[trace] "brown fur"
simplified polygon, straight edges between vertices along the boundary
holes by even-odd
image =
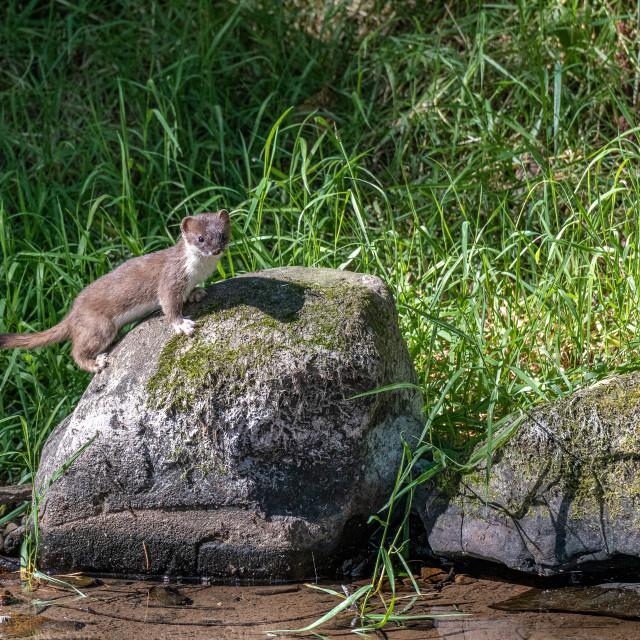
[[[173,247],[131,259],[87,286],[76,298],[67,316],[56,327],[34,334],[0,334],[0,348],[35,348],[68,339],[73,341],[72,356],[81,368],[96,374],[107,365],[105,351],[114,339],[120,326],[145,315],[155,308],[161,308],[176,332],[192,335],[195,323],[182,317],[183,304],[188,299],[198,299],[196,292],[189,296],[195,285],[209,277],[229,241],[230,235],[230,223],[227,211],[223,209],[216,213],[207,213],[184,218],[181,224],[182,236]]]

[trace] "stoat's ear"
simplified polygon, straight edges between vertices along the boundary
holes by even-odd
[[[228,224],[230,220],[229,215],[226,209],[223,209],[218,212],[222,221],[226,224],[227,222]]]
[[[186,233],[189,229],[190,226],[193,222],[193,217],[191,216],[187,216],[182,220],[181,225],[181,229],[182,233]]]

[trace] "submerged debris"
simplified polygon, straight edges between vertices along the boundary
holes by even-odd
[[[10,637],[14,638],[31,637],[35,636],[47,631],[56,632],[67,632],[76,631],[85,627],[84,623],[54,620],[46,617],[33,614],[23,613],[14,613],[9,615],[0,615],[0,637]]]
[[[102,581],[96,578],[91,577],[79,574],[74,575],[60,575],[54,576],[57,580],[61,581],[72,587],[80,589],[85,588],[89,588],[101,585]],[[69,588],[59,584],[53,584],[53,588]]]
[[[176,587],[156,585],[149,590],[149,597],[154,600],[160,605],[164,607],[184,606],[192,604],[192,600],[182,595]]]
[[[602,615],[633,619],[640,618],[640,583],[613,583],[587,587],[570,587],[545,590],[531,589],[513,598],[491,605],[491,608],[507,611],[551,611]]]
[[[447,576],[447,572],[442,569],[438,567],[422,567],[420,571],[420,579],[426,583],[436,583],[440,581]]]
[[[19,602],[17,598],[7,589],[0,589],[0,607],[13,605]]]

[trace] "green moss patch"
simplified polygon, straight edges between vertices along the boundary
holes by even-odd
[[[605,384],[578,392],[539,410],[500,451],[494,465],[488,491],[488,500],[503,505],[516,517],[524,517],[534,506],[540,512],[542,495],[547,500],[562,497],[571,501],[567,515],[570,519],[599,518],[601,513],[610,522],[630,517],[640,527],[640,441],[640,374],[635,373],[617,378]],[[443,474],[436,485],[445,499],[452,499],[472,515],[484,505],[467,496],[463,501],[460,492],[464,483],[480,496],[485,497],[485,482],[484,469],[477,469],[468,474]],[[527,496],[521,504],[517,504],[516,495]],[[511,485],[514,481],[522,489],[516,492]],[[511,467],[513,476],[506,470]]]
[[[205,389],[208,394],[237,395],[273,377],[282,377],[282,353],[287,352],[295,357],[314,357],[313,366],[328,375],[336,360],[343,357],[355,357],[373,338],[383,345],[387,318],[381,317],[383,311],[374,294],[367,287],[350,285],[320,286],[262,278],[247,278],[224,283],[216,289],[216,299],[204,307],[196,316],[198,327],[194,337],[174,336],[165,346],[159,358],[157,370],[148,383],[149,401],[156,406],[181,410],[189,409],[197,396],[202,396]]]

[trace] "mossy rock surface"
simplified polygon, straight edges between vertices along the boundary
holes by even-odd
[[[98,432],[98,437],[49,491],[40,506],[40,564],[45,568],[135,573],[140,572],[244,578],[305,578],[342,561],[348,543],[357,543],[367,518],[385,502],[394,484],[402,450],[401,435],[411,443],[420,430],[420,392],[404,389],[355,399],[351,397],[396,382],[416,382],[416,373],[399,330],[394,303],[387,286],[377,277],[328,269],[282,268],[237,277],[208,287],[205,299],[185,310],[198,323],[194,337],[176,336],[159,313],[132,329],[113,350],[108,369],[94,378],[73,414],[56,429],[45,446],[37,482],[46,482],[78,448]]]
[[[484,466],[469,474],[446,474],[420,494],[421,516],[426,527],[431,547],[435,553],[451,557],[472,556],[502,563],[512,568],[544,575],[551,575],[575,569],[598,571],[612,566],[640,564],[640,376],[640,372],[613,378],[538,409],[525,420],[511,439],[493,455],[489,486]]]

